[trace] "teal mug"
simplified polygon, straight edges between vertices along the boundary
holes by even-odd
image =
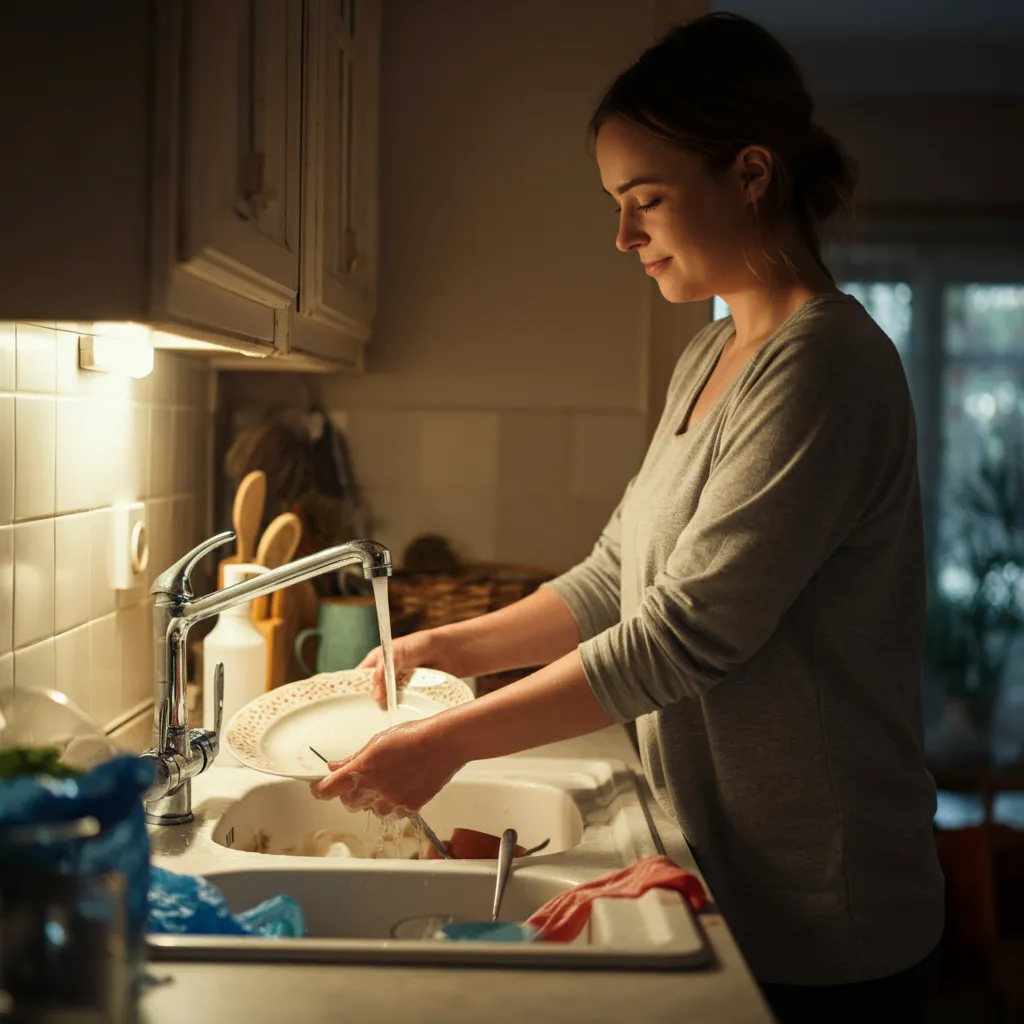
[[[294,649],[296,662],[307,675],[355,668],[368,652],[379,645],[379,632],[374,599],[369,597],[354,597],[324,598],[319,602],[318,628],[302,630],[295,638]],[[306,641],[314,637],[319,638],[315,671],[306,664],[302,652]]]

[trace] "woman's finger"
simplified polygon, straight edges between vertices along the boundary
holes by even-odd
[[[362,660],[356,667],[359,668],[373,668],[382,662],[382,655],[381,648],[377,647],[368,652]]]
[[[359,773],[349,771],[343,767],[310,785],[311,793],[318,799],[344,798],[358,789],[359,783]]]
[[[372,692],[373,696],[379,703],[384,704],[386,701],[386,682],[383,661],[374,669]]]

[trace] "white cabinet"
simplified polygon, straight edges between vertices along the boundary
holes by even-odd
[[[274,344],[298,292],[302,27],[302,0],[189,0],[182,9],[180,82],[181,110],[176,252],[168,263],[163,303],[170,318],[203,319],[204,283],[236,298],[225,307],[220,327]]]
[[[264,365],[303,368],[357,367],[371,332],[376,303],[378,92],[381,4],[378,0],[103,0],[69,6],[62,0],[5,0],[0,6],[0,35],[20,59],[0,62],[0,104],[9,159],[0,163],[0,188],[10,200],[0,214],[5,249],[18,255],[0,281],[0,320],[134,320],[171,333],[266,357]]]
[[[314,355],[339,358],[343,346],[357,362],[362,343],[370,337],[376,306],[378,219],[378,117],[381,0],[306,0],[305,23],[304,101],[302,153],[301,252],[298,315],[293,324],[292,349]]]

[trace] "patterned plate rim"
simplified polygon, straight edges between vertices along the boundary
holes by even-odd
[[[278,687],[259,696],[238,711],[224,727],[223,740],[225,748],[244,765],[267,774],[289,777],[296,777],[262,754],[261,742],[266,732],[285,712],[324,701],[340,695],[356,695],[369,693],[372,686],[372,669],[351,669],[319,674]],[[437,703],[440,710],[457,706],[473,699],[473,691],[460,679],[436,669],[419,667],[398,673],[401,689],[408,689]]]

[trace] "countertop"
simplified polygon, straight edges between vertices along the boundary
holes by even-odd
[[[154,963],[151,973],[163,982],[149,989],[141,1000],[140,1021],[144,1024],[214,1024],[310,1024],[317,1021],[383,1024],[406,1019],[421,1024],[481,1024],[486,1021],[547,1022],[708,1024],[769,1024],[773,1020],[721,915],[706,912],[700,917],[719,964],[709,970],[669,972],[586,971],[333,965]],[[624,728],[613,727],[588,736],[526,752],[530,756],[615,758],[631,766],[645,786],[638,760]],[[700,874],[681,835],[649,795],[649,806],[667,855],[689,871]]]

